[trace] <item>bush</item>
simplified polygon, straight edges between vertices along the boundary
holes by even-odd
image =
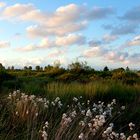
[[[76,76],[74,74],[70,73],[65,73],[57,77],[57,79],[63,82],[63,81],[66,82],[74,81],[76,78]]]
[[[50,77],[54,78],[58,76],[59,75],[63,74],[65,71],[63,68],[52,68],[52,69],[46,72],[46,74]]]

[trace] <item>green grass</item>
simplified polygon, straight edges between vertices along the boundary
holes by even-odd
[[[88,98],[91,99],[91,98],[99,100],[104,100],[108,101],[114,98],[115,98],[121,101],[122,102],[130,102],[138,100],[140,96],[140,86],[138,85],[128,85],[121,83],[123,82],[107,81],[98,81],[94,82],[85,84],[77,83],[62,83],[56,82],[58,83],[53,83],[47,84],[44,88],[46,96],[53,97],[59,96],[63,98],[70,98],[74,96],[78,96],[81,95],[88,99]]]
[[[68,83],[60,82],[48,82],[44,77],[40,78],[31,77],[26,78],[22,77],[24,78],[17,79],[15,82],[11,80],[12,81],[7,81],[3,82],[1,89],[1,92],[6,95],[7,93],[12,91],[15,90],[20,89],[20,90],[29,94],[39,95],[44,97],[44,96],[52,99],[58,96],[59,96],[63,99],[66,100],[73,97],[74,96],[83,96],[87,99],[102,100],[108,101],[114,98],[118,99],[121,102],[125,103],[138,102],[140,99],[140,84],[130,85],[126,84],[121,81],[109,80],[96,80],[92,82],[86,83],[72,82]]]

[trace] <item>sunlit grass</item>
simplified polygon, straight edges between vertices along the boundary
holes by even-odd
[[[44,88],[46,96],[49,96],[54,97],[59,96],[63,98],[70,98],[70,97],[82,95],[83,96],[86,98],[93,98],[98,100],[101,99],[107,100],[107,101],[114,98],[118,99],[121,101],[126,102],[130,102],[138,99],[140,95],[140,85],[128,85],[121,83],[123,82],[107,81],[109,82],[103,81],[95,81],[97,82],[86,83],[88,84],[74,83],[59,83],[61,82],[55,83],[57,82],[48,84],[45,88],[44,86]]]

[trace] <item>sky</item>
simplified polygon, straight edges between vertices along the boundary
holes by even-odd
[[[38,65],[45,66],[59,61],[64,68],[69,64],[76,61],[85,61],[92,67],[96,69],[101,69],[106,66],[110,68],[126,67],[128,66],[133,69],[140,69],[140,1],[138,0],[131,1],[125,0],[56,0],[35,0],[4,0],[0,2],[0,63],[7,67],[14,65],[15,67],[34,66]]]

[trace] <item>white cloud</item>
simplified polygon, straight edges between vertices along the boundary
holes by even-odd
[[[53,28],[49,27],[36,25],[27,27],[27,29],[26,30],[29,37],[34,38],[42,37],[46,37],[51,35],[52,36],[63,36],[68,34],[71,33],[77,32],[85,28],[87,24],[87,22],[81,22],[79,23],[71,23],[64,26],[61,26]]]
[[[20,57],[17,62],[17,59],[12,59],[8,60],[1,58],[0,57],[0,61],[5,67],[12,66],[12,65],[16,67],[17,68],[23,68],[25,66],[31,66],[35,67],[36,65],[40,65],[41,66],[45,64],[46,64],[46,57],[31,57],[33,58],[29,57],[31,58],[21,57]]]
[[[25,15],[25,14],[34,10],[36,8],[31,4],[18,4],[17,2],[17,4],[7,7],[6,7],[2,13],[3,17],[8,18],[21,18],[21,16]]]
[[[60,26],[71,23],[72,22],[78,21],[83,14],[84,12],[84,8],[75,4],[71,4],[64,6],[60,7],[57,9],[56,10],[53,14],[52,12],[52,16],[51,14],[49,19],[48,17],[47,23],[46,23],[48,27],[52,27],[53,25],[53,27]]]
[[[28,52],[37,50],[42,49],[55,47],[54,41],[47,39],[42,39],[40,43],[38,44],[30,44],[26,46],[17,48],[16,50],[19,51],[24,52]]]
[[[42,39],[38,47],[39,48],[49,48],[56,47],[56,45],[54,41],[55,40],[51,40],[46,38],[44,39]]]
[[[105,49],[101,49],[101,47],[97,46],[95,47],[93,47],[88,49],[84,51],[83,56],[89,58],[91,58],[96,56],[96,57],[104,55],[104,53],[107,51]]]
[[[96,57],[100,58],[104,61],[113,62],[121,62],[123,63],[127,61],[129,56],[129,54],[125,52],[120,52],[113,50],[108,50],[100,46],[96,46],[98,47],[93,47],[88,49],[83,52],[83,57],[90,58],[96,58]]]
[[[59,26],[63,26],[62,25],[75,22],[79,20],[82,14],[83,12],[84,14],[84,8],[75,4],[71,4],[64,6],[60,7],[55,11],[50,13],[48,12],[44,12],[36,8],[36,9],[31,10],[27,12],[21,16],[19,18],[26,21],[31,21],[36,23],[40,23],[45,26],[48,27],[52,27],[50,28],[54,27],[54,28]]]
[[[16,50],[25,52],[37,50],[42,49],[44,49],[56,47],[62,47],[76,45],[81,45],[85,44],[86,40],[86,38],[84,36],[80,35],[73,34],[69,34],[69,35],[61,37],[56,37],[55,39],[45,38],[42,39],[39,44],[30,44],[24,47],[21,47]]]
[[[132,39],[132,41],[127,42],[125,46],[140,46],[140,35],[137,36],[133,38],[135,39]]]
[[[135,46],[139,47],[140,45],[140,35],[137,36],[132,39],[133,40],[127,41],[122,45],[121,44],[120,49],[124,49],[130,47]]]
[[[1,13],[3,17],[8,18],[12,18],[14,17],[20,19],[18,20],[31,21],[37,23],[42,23],[42,24],[47,26],[48,27],[54,27],[61,26],[68,23],[74,22],[80,19],[81,16],[84,12],[84,8],[75,4],[71,4],[64,6],[60,7],[53,12],[49,13],[42,11],[39,9],[35,8],[35,6],[34,5],[30,3],[26,4],[22,4],[18,3],[17,4],[6,7]]]
[[[10,47],[10,42],[6,41],[0,41],[0,48],[5,48]]]
[[[19,51],[27,52],[32,51],[37,49],[37,46],[33,44],[30,44],[24,47],[17,48],[18,52]]]
[[[89,9],[87,6],[81,5],[83,6],[79,5],[74,4],[74,3],[59,7],[53,12],[45,12],[38,9],[31,3],[23,4],[17,3],[17,4],[9,6],[8,6],[2,11],[2,15],[9,18],[12,17],[17,17],[22,20],[31,21],[40,23],[45,24],[49,27],[54,27],[62,25],[67,23],[74,22],[85,19],[92,20],[105,18],[110,15],[114,13],[114,11],[112,7],[105,7],[107,8],[101,7],[96,7],[98,6]],[[4,5],[4,3],[0,3],[3,5]],[[44,22],[45,21],[47,22]]]
[[[6,6],[6,3],[4,2],[0,2],[0,8],[2,8]]]
[[[17,63],[15,59],[14,61],[14,59],[6,62],[7,61],[1,61],[6,63],[3,63],[4,65],[9,66],[9,64],[15,65],[13,66],[20,68],[18,67],[23,68],[25,66],[33,66],[31,67],[35,68],[35,66],[40,65],[38,66],[43,66],[43,67],[49,64],[52,64],[53,65],[55,61],[60,61],[60,65],[61,63],[64,67],[65,66],[68,64],[68,58],[62,56],[62,57],[56,59],[56,58],[52,56],[52,57],[45,56],[43,57],[37,57],[27,58],[21,57],[18,61]]]
[[[66,51],[56,49],[54,50],[52,51],[54,52],[49,53],[48,57],[50,58],[51,57],[56,57],[61,56],[66,53],[64,52]]]
[[[44,37],[48,36],[48,32],[46,28],[42,26],[34,25],[35,26],[30,26],[26,28],[27,33],[29,37],[33,38],[38,37]]]
[[[125,58],[128,58],[128,53],[124,52],[112,51],[113,50],[109,51],[105,54],[104,55],[105,58],[110,61],[114,61],[112,62],[117,61],[123,62],[127,59]]]
[[[5,59],[0,57],[0,63],[4,66],[8,65],[7,64],[6,60]]]
[[[68,36],[61,37],[57,37],[55,43],[56,41],[56,45],[59,46],[70,46],[75,44],[80,45],[81,45],[85,44],[85,40],[86,41],[84,36],[80,35],[73,34],[69,34]]]
[[[17,4],[9,6],[8,6],[2,11],[1,12],[1,17],[5,19],[12,19],[12,22],[14,19],[18,20],[30,22],[32,22],[36,25],[29,26],[27,29],[27,32],[30,36],[35,37],[46,37],[47,35],[62,36],[66,34],[73,33],[79,31],[80,31],[86,28],[89,21],[92,20],[100,19],[105,18],[113,13],[113,9],[109,7],[105,8],[99,7],[87,8],[87,7],[82,5],[82,6],[74,4],[73,3],[68,5],[62,6],[56,9],[56,10],[52,12],[48,12],[40,11],[42,10],[36,8],[33,4],[29,3],[27,4],[23,4],[17,3]]]
[[[38,58],[29,58],[29,59],[23,58],[23,59],[21,59],[21,64],[19,64],[20,66],[30,66],[31,64],[32,66],[41,65],[45,62],[46,59],[45,58],[40,58],[39,56]],[[22,65],[21,65],[22,64]]]
[[[20,17],[21,20],[25,21],[29,21],[41,24],[45,24],[46,22],[46,18],[47,20],[49,15],[47,15],[47,14],[42,12],[42,11],[38,9],[34,9],[32,10],[28,12],[27,12]]]
[[[114,35],[106,34],[103,36],[103,41],[107,43],[114,41],[119,38],[117,37],[119,36]]]

